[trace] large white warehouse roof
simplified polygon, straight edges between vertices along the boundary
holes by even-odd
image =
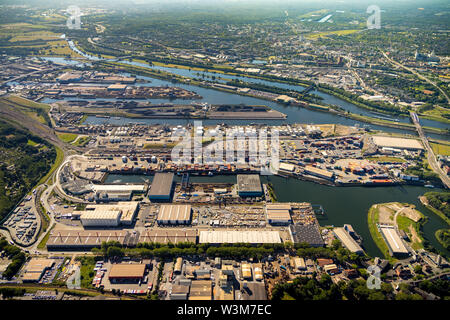
[[[281,239],[278,231],[265,231],[261,230],[259,231],[200,231],[199,243],[209,243],[213,244],[228,243],[252,243],[256,244],[265,243],[281,243]]]

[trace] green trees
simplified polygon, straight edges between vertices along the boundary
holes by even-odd
[[[427,292],[432,293],[446,300],[450,300],[450,282],[445,280],[437,279],[433,280],[425,280],[421,282],[420,281],[419,288]]]
[[[17,247],[13,245],[8,244],[8,242],[4,239],[0,239],[0,251],[5,251],[6,255],[12,260],[3,273],[2,276],[8,279],[10,279],[15,276],[22,266],[26,260],[26,255]]]
[[[12,210],[14,206],[29,190],[35,186],[38,182],[50,169],[53,162],[56,158],[56,152],[55,148],[44,140],[25,131],[16,128],[5,122],[0,121],[0,152],[1,156],[0,167],[0,189],[5,192],[0,192],[0,221]],[[33,146],[29,144],[29,140],[41,145],[41,147]]]
[[[100,248],[93,248],[91,252],[111,259],[120,258],[126,255],[131,257],[142,258],[148,258],[155,257],[166,258],[182,256],[186,256],[205,255],[211,257],[218,257],[242,259],[249,258],[255,258],[259,259],[287,249],[291,244],[284,245],[282,244],[266,244],[256,247],[249,244],[224,244],[219,246],[207,244],[199,244],[184,242],[175,244],[171,243],[164,244],[158,243],[140,243],[134,248],[124,248],[119,242],[113,241],[102,243]]]
[[[436,209],[442,212],[448,217],[450,218],[450,207],[448,204],[450,201],[450,192],[428,192],[423,195],[427,198],[427,199],[430,205]]]
[[[294,299],[297,300],[341,300],[343,299],[355,301],[376,300],[385,300],[391,298],[393,289],[391,285],[383,282],[380,289],[370,289],[367,287],[366,280],[361,279],[348,281],[341,281],[337,284],[333,283],[332,278],[327,274],[323,274],[319,280],[314,275],[311,279],[306,277],[299,277],[295,279],[290,283],[278,284],[272,292],[272,300]]]
[[[5,299],[9,299],[15,296],[23,296],[25,293],[25,289],[21,288],[0,288],[0,296],[1,296]]]

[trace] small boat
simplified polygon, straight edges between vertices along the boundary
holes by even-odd
[[[432,185],[424,185],[424,187],[429,188],[433,188],[436,186]]]
[[[213,172],[209,171],[208,174],[208,176],[212,176],[215,174]]]

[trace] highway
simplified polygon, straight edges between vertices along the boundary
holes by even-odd
[[[419,118],[415,112],[410,111],[410,116],[415,126],[425,148],[427,152],[427,159],[430,166],[433,171],[438,174],[441,180],[447,189],[450,188],[450,178],[444,172],[440,167],[426,136],[425,135],[419,121]]]

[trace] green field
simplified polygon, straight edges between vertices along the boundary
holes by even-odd
[[[0,98],[0,103],[2,103],[19,110],[23,113],[32,118],[38,121],[51,127],[51,121],[48,115],[49,109],[50,111],[50,106],[46,104],[40,103],[35,102],[15,95],[10,95],[12,96],[4,97]]]
[[[94,269],[96,262],[95,257],[91,256],[86,256],[84,257],[77,257],[77,260],[81,262],[81,269],[80,267],[81,275],[81,287],[84,288],[92,288],[92,281],[94,277],[95,273]]]
[[[55,224],[48,230],[48,231],[44,237],[38,245],[37,248],[41,250],[45,248],[46,246],[46,244],[49,238],[51,230],[54,228]]]
[[[74,146],[78,146],[83,147],[91,140],[91,137],[87,136],[83,137],[80,137],[72,143]]]
[[[73,142],[78,136],[77,134],[67,133],[57,133],[58,138],[64,142],[69,143]]]
[[[438,155],[450,156],[450,145],[446,144],[445,146],[444,144],[430,143],[434,153]]]
[[[401,163],[406,162],[405,160],[400,158],[394,157],[382,156],[378,156],[380,157],[367,157],[366,159],[371,161],[378,162],[386,162]]]
[[[416,222],[404,216],[398,214],[397,219],[397,226],[399,230],[403,230],[407,234],[411,241],[411,247],[415,250],[422,249],[424,248],[423,243],[423,239],[420,234],[420,226],[421,222],[420,221]],[[417,238],[412,235],[411,229],[414,229],[416,234]],[[422,218],[423,220],[423,216],[422,214]]]
[[[392,261],[396,260],[394,258],[389,255],[389,249],[382,236],[378,230],[377,225],[379,217],[379,212],[378,205],[374,205],[369,209],[368,216],[368,220],[369,230],[373,240],[377,246],[383,254],[385,258],[392,262]]]

